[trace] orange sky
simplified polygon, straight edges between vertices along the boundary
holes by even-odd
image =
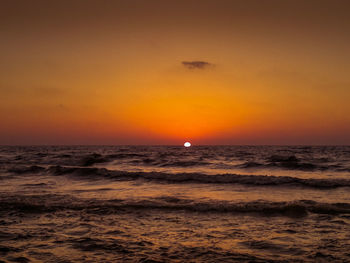
[[[207,0],[195,1],[131,1],[84,0],[66,1],[10,1],[1,1],[0,18],[0,144],[182,144],[186,139],[196,144],[350,144],[350,3],[346,1],[259,1]]]

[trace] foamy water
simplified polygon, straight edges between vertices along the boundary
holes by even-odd
[[[345,262],[350,260],[350,147],[344,147],[196,146],[190,148],[158,146],[89,146],[53,147],[0,147],[0,259],[12,262],[121,262],[232,262],[236,261],[257,262],[306,261]]]

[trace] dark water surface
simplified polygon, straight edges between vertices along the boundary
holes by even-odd
[[[181,147],[135,146],[48,146],[44,147],[0,147],[0,261],[9,262],[237,262],[350,262],[350,147],[340,147],[214,146]]]

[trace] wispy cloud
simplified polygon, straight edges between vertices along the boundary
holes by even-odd
[[[213,64],[205,61],[182,61],[182,65],[189,69],[204,69],[210,66],[213,66]]]

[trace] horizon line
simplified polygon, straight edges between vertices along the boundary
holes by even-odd
[[[64,147],[65,146],[100,146],[98,147],[105,146],[119,146],[124,147],[137,146],[160,147],[158,146],[169,147],[184,147],[183,144],[0,144],[0,147],[41,147],[45,146],[49,147],[56,146],[54,147],[60,146]],[[191,147],[202,146],[280,146],[289,147],[293,146],[298,147],[319,147],[346,146],[350,146],[350,144],[192,144]]]

